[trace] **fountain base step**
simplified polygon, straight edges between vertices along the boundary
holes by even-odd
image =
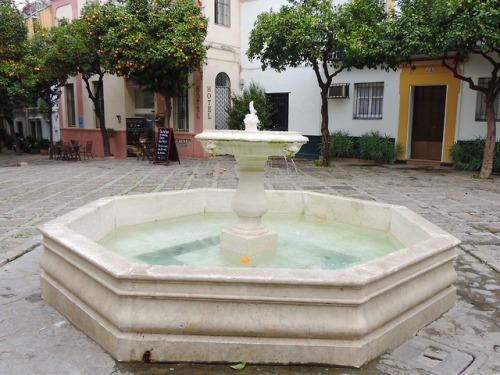
[[[266,233],[262,234],[249,236],[237,234],[228,229],[221,232],[220,239],[220,247],[222,252],[226,254],[233,254],[239,257],[251,257],[276,253],[278,246],[278,237],[277,233],[270,231]]]
[[[104,198],[42,225],[44,251],[40,263],[41,297],[119,361],[141,361],[146,353],[152,361],[175,362],[242,362],[278,364],[321,364],[359,367],[383,353],[402,344],[427,324],[435,320],[454,305],[456,275],[453,265],[459,240],[404,207],[302,191],[269,191],[271,214],[301,213],[326,220],[337,220],[367,228],[388,231],[403,243],[403,249],[345,269],[327,270],[291,268],[226,267],[164,266],[139,263],[113,253],[95,242],[116,228],[197,214],[230,212],[231,190],[193,190]]]
[[[70,321],[96,341],[117,360],[121,362],[140,362],[148,351],[153,362],[212,362],[234,363],[244,361],[251,363],[270,364],[320,364],[359,367],[390,349],[395,348],[414,336],[422,326],[432,322],[455,304],[456,289],[451,286],[384,325],[366,336],[353,339],[348,337],[342,338],[312,339],[296,337],[264,337],[167,334],[126,332],[118,330],[81,301],[59,285],[54,285],[52,280],[47,280],[42,276],[41,283],[44,299],[67,317]]]

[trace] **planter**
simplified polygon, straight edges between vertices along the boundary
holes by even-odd
[[[40,154],[43,155],[49,155],[49,150],[50,149],[46,148],[47,149],[43,148],[41,149],[40,150]]]
[[[30,148],[29,152],[31,153],[29,154],[40,154],[40,149],[38,148]]]
[[[366,164],[373,165],[377,164],[377,161],[371,159],[353,158],[340,158],[336,157],[338,158],[333,158],[333,161],[345,163],[358,164]]]

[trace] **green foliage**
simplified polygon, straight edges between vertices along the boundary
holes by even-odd
[[[395,145],[394,139],[386,135],[384,137],[379,131],[372,131],[363,134],[359,139],[359,154],[361,158],[373,160],[383,163],[394,164],[398,153],[402,151],[402,146],[397,143]]]
[[[247,87],[246,87],[240,95],[232,94],[232,105],[227,111],[228,115],[227,122],[229,129],[238,130],[244,130],[245,126],[243,121],[244,121],[246,115],[249,114],[249,105],[252,100],[254,103],[254,107],[257,112],[260,121],[259,130],[275,130],[271,120],[274,112],[273,104],[268,100],[264,88],[253,82]]]
[[[331,153],[332,157],[349,158],[360,158],[372,160],[382,163],[394,164],[398,153],[402,152],[403,148],[401,144],[395,142],[394,138],[384,135],[377,131],[373,131],[362,134],[361,137],[351,136],[348,131],[337,131],[331,133],[330,138]],[[320,151],[324,146],[320,141]]]
[[[41,28],[35,22],[35,34],[29,38],[28,43],[31,69],[34,79],[34,97],[43,99],[40,105],[40,112],[49,115],[52,111],[52,109],[56,104],[59,97],[60,88],[64,85],[67,79],[71,75],[76,74],[76,66],[61,63],[61,58],[66,53],[58,49],[62,46],[56,44],[57,27],[45,28]]]
[[[48,149],[50,146],[50,140],[46,138],[41,138],[39,141],[39,147],[42,149]]]
[[[416,56],[426,55],[432,58],[441,60],[441,64],[453,73],[454,77],[463,81],[473,90],[484,93],[487,117],[487,121],[485,149],[487,153],[483,160],[481,168],[481,177],[490,177],[493,167],[496,133],[496,117],[494,103],[500,92],[500,0],[399,0],[400,11],[395,14],[394,20],[391,24],[393,39],[393,49],[403,60],[410,62]],[[468,75],[473,69],[462,69],[462,63],[471,55],[481,58],[483,66],[481,77],[489,77],[488,84],[479,86],[478,75]],[[491,69],[488,75],[488,65]]]
[[[481,168],[483,159],[485,143],[485,139],[477,136],[475,139],[455,142],[450,148],[450,153],[453,163],[453,167],[459,170],[470,171],[479,171]],[[498,141],[495,146],[493,169],[494,172],[500,172],[500,144]]]
[[[36,149],[40,149],[40,141],[38,138],[31,136],[27,136],[24,140],[25,150],[28,152],[30,152]]]
[[[356,138],[350,135],[349,131],[337,131],[331,133],[330,137],[331,155],[334,157],[338,157],[355,158],[359,157],[359,153],[357,151],[357,147],[358,143]]]
[[[33,82],[31,71],[24,61],[28,51],[27,46],[27,30],[24,24],[22,15],[11,0],[0,0],[0,13],[1,17],[0,28],[0,115],[5,116],[8,121],[12,122],[15,109],[24,107],[26,103],[30,102]],[[9,126],[14,126],[10,122]]]
[[[160,93],[167,98],[176,96],[179,92],[188,87],[188,77],[192,72],[200,70],[209,46],[204,44],[207,33],[207,27],[208,19],[202,15],[201,9],[191,0],[157,0],[153,1],[135,0],[128,0],[123,7],[117,7],[116,11],[112,16],[116,22],[108,29],[99,52],[104,58],[107,70],[120,76],[126,76],[133,79],[147,90]]]
[[[259,15],[253,29],[250,34],[249,47],[246,53],[250,60],[259,59],[263,70],[269,67],[278,71],[283,71],[290,67],[307,66],[312,68],[321,91],[321,110],[322,116],[321,125],[322,141],[325,146],[323,150],[323,161],[325,166],[329,166],[330,148],[330,141],[327,94],[333,78],[344,70],[382,67],[386,68],[395,67],[397,62],[390,41],[392,37],[387,21],[387,15],[380,0],[363,0],[349,1],[337,7],[331,0],[291,0],[289,6],[282,6],[278,12],[272,10]]]

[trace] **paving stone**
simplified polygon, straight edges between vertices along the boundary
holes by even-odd
[[[40,299],[38,264],[41,248],[36,244],[42,239],[35,226],[102,197],[197,188],[237,188],[237,168],[232,157],[226,156],[207,160],[184,158],[181,165],[175,163],[162,167],[131,159],[123,160],[101,159],[72,163],[57,161],[35,155],[16,156],[6,151],[0,155],[0,294],[0,374],[62,374],[153,374],[178,373],[194,375],[226,374],[235,372],[225,365],[175,364],[118,364],[99,347]],[[310,161],[296,160],[294,164],[275,159],[266,169],[265,187],[271,190],[309,190],[366,200],[384,202],[406,206],[459,238],[462,242],[455,264],[457,275],[457,304],[441,317],[421,330],[417,336],[401,347],[358,369],[306,366],[263,366],[248,364],[244,374],[373,375],[444,374],[451,375],[463,370],[462,375],[487,375],[500,373],[500,235],[500,186],[495,175],[493,182],[472,180],[473,173],[455,171],[445,168],[420,168],[402,165],[369,167],[337,164],[329,168],[317,168]],[[22,161],[27,164],[17,168],[5,166]],[[219,176],[218,171],[224,167],[227,171]]]

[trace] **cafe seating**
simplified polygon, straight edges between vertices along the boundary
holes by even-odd
[[[81,150],[80,149],[80,154],[82,155],[84,159],[87,158],[88,160],[91,156],[93,160],[92,149],[92,141],[86,141],[85,147]]]
[[[61,149],[62,155],[62,159],[65,160],[81,160],[80,151],[80,145],[76,142],[73,141],[69,143],[63,143]]]

